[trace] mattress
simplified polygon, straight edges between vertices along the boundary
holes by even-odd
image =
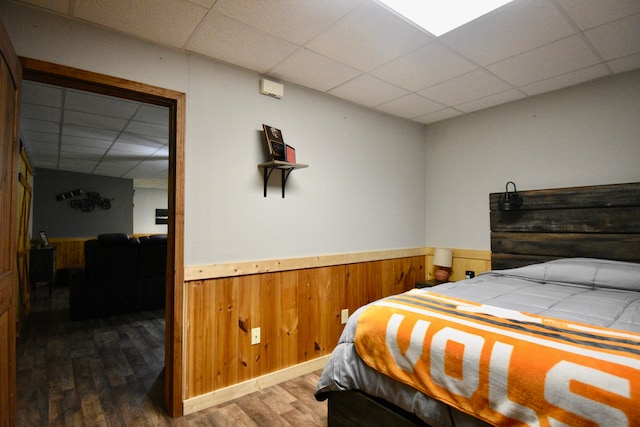
[[[447,283],[435,287],[409,291],[413,294],[422,293],[443,296],[478,303],[485,307],[494,307],[493,314],[500,317],[500,309],[522,313],[527,313],[546,318],[578,322],[611,329],[636,333],[640,332],[640,265],[614,261],[579,258],[569,258],[510,270],[492,271],[464,281]],[[357,389],[390,402],[403,409],[416,414],[427,423],[435,427],[464,426],[481,426],[489,424],[418,391],[413,387],[378,372],[365,363],[357,352],[354,340],[359,319],[368,307],[366,306],[357,310],[350,318],[322,374],[316,389],[316,399],[325,400],[330,392]]]

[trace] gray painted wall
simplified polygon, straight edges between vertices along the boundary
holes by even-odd
[[[37,238],[39,230],[44,230],[49,238],[76,237],[90,237],[105,233],[119,232],[133,234],[133,180],[44,169],[36,169],[34,176],[33,195],[33,222],[32,235]],[[97,192],[104,198],[111,199],[111,207],[108,211],[97,206],[92,212],[85,212],[71,207],[70,201],[74,199],[81,200],[86,196],[81,195],[71,199],[59,201],[55,198],[59,194],[74,190],[80,188],[87,192]]]

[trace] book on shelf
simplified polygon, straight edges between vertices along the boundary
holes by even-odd
[[[295,148],[287,144],[285,144],[285,153],[286,161],[290,163],[296,163],[296,153]]]
[[[267,142],[270,159],[271,160],[287,161],[286,158],[286,145],[283,138],[282,132],[278,129],[269,125],[263,124],[265,135]]]

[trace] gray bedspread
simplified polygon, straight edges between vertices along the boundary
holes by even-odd
[[[500,307],[560,319],[575,321],[627,331],[640,332],[640,264],[582,258],[569,258],[515,269],[486,272],[472,279],[448,283],[421,290]],[[353,342],[357,321],[364,307],[356,311],[350,318],[320,378],[315,395],[318,400],[325,400],[329,392],[356,389],[381,398],[417,415],[427,423],[435,427],[487,426],[484,422],[456,410],[417,391],[411,387],[378,373],[364,363],[358,355]]]

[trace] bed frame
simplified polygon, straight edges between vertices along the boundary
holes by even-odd
[[[620,184],[518,192],[524,202],[518,210],[500,210],[499,202],[502,193],[490,193],[490,208],[492,269],[507,269],[567,257],[587,257],[640,262],[640,183]]]
[[[516,210],[501,210],[499,202],[504,193],[493,193],[489,194],[491,234],[492,269],[507,269],[568,257],[587,257],[619,260],[640,263],[640,183],[618,184],[526,191],[518,192],[524,203]],[[355,390],[332,393],[329,397],[328,412],[328,427],[371,427],[383,425],[406,426],[427,426],[420,419],[390,403]]]

